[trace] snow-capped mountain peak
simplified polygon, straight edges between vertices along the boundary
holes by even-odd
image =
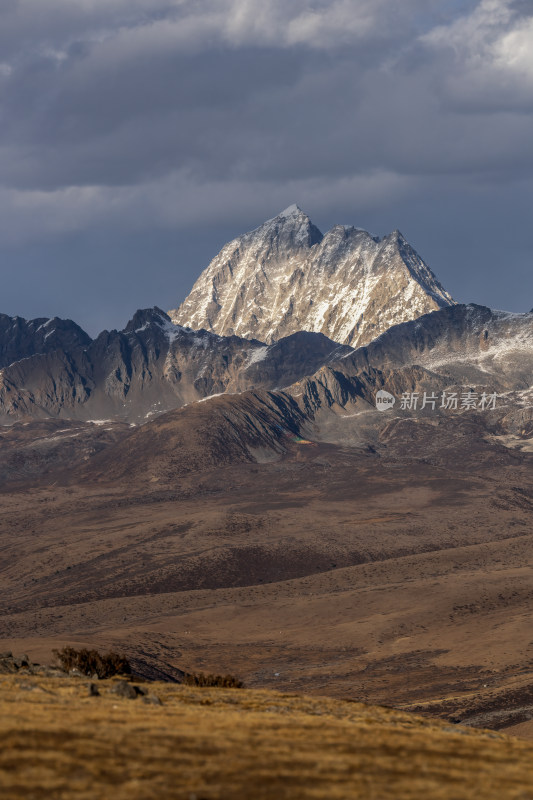
[[[337,225],[323,235],[297,205],[291,205],[275,217],[225,245],[198,279],[189,295],[179,308],[168,313],[174,323],[197,329],[202,328],[224,335],[235,335],[271,342],[301,330],[319,332],[340,343],[358,346],[367,343],[392,325],[455,303],[429,268],[398,230],[381,239],[360,228]]]

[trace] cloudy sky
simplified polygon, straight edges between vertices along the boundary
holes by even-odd
[[[103,327],[122,327],[138,306],[176,307],[197,276],[225,242],[296,201],[323,231],[335,223],[354,224],[381,235],[399,227],[458,301],[473,301],[518,311],[533,308],[533,1],[525,0],[170,0],[2,0],[0,7],[0,259],[2,279],[1,312],[26,316],[70,315],[94,334]]]

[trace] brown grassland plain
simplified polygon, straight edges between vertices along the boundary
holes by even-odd
[[[111,692],[114,680],[98,681],[99,696],[90,696],[86,679],[6,675],[0,677],[0,796],[5,800],[51,800],[132,800],[172,799],[187,800],[259,800],[263,798],[358,799],[431,800],[531,800],[533,796],[533,745],[490,731],[475,731],[391,709],[320,697],[312,697],[261,690],[197,688],[152,682],[148,690],[162,701],[160,706],[120,697]]]

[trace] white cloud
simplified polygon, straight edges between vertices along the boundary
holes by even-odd
[[[517,77],[521,77],[533,83],[533,18],[518,21],[515,27],[496,41],[493,46],[494,67],[512,71]]]
[[[448,100],[465,110],[482,111],[533,110],[533,10],[527,15],[520,14],[512,0],[482,0],[471,14],[458,18],[448,25],[437,27],[422,37],[423,43],[443,59],[438,64],[446,63],[449,53],[453,54],[437,81]]]
[[[26,52],[65,48],[76,41],[101,42],[112,38],[119,50],[130,51],[134,48],[149,49],[156,43],[163,48],[177,48],[185,52],[212,47],[216,42],[235,47],[254,46],[329,48],[362,41],[371,37],[396,37],[412,27],[412,17],[422,13],[428,4],[422,0],[405,0],[400,4],[394,0],[251,0],[129,0],[48,0],[21,0],[0,11],[0,46],[9,51],[16,47],[17,41],[23,42]]]
[[[224,36],[230,42],[241,44],[250,42],[281,46],[304,45],[318,48],[336,46],[360,40],[386,29],[386,7],[393,8],[392,4],[386,0],[340,0],[313,2],[306,0],[293,0],[289,3],[278,0],[268,3],[257,0],[229,0],[226,5],[225,22],[221,28]]]

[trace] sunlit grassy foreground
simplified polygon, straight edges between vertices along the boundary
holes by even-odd
[[[78,678],[47,678],[0,675],[0,798],[118,800],[183,798],[187,800],[214,798],[255,800],[261,798],[393,798],[448,798],[452,800],[533,798],[533,745],[495,733],[476,732],[444,723],[438,723],[388,709],[347,702],[261,691],[197,688],[155,683],[146,688],[163,702],[161,706],[112,694],[113,681],[98,681],[99,696],[89,696],[88,681]]]

